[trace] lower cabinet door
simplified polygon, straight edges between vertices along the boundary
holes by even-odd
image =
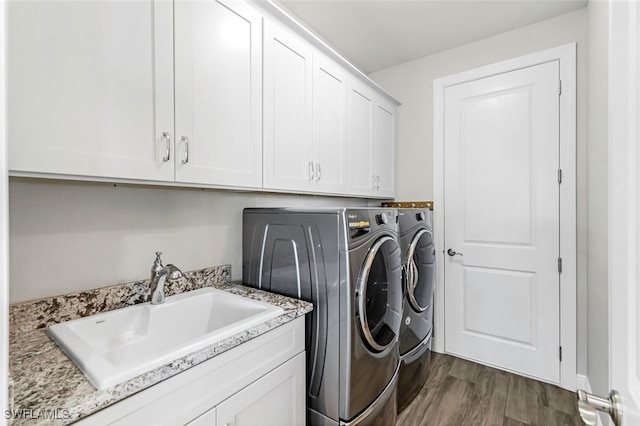
[[[217,426],[216,420],[217,408],[215,407],[207,411],[203,414],[187,424],[187,426]]]
[[[240,426],[252,426],[256,425],[267,426],[295,426],[304,425],[306,420],[305,360],[304,351],[221,403],[216,408],[216,421],[209,421],[205,423],[198,423],[200,418],[195,420],[195,425]]]

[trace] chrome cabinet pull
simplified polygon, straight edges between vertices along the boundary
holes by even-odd
[[[458,255],[463,256],[463,254],[455,251],[451,248],[450,247],[447,251],[447,253],[448,255],[454,257],[452,256]]]
[[[606,399],[586,392],[583,390],[578,390],[578,405],[579,413],[585,424],[591,426],[596,426],[598,418],[597,411],[601,411],[609,414],[616,426],[622,426],[622,401],[620,395],[616,390],[612,390]]]
[[[377,191],[380,187],[380,177],[377,175],[373,175],[373,189]]]
[[[320,180],[321,176],[321,172],[320,163],[316,163],[315,166],[315,180],[318,181]]]
[[[167,163],[170,159],[171,141],[171,134],[168,132],[163,132],[161,137],[165,138],[166,142],[166,152],[164,158],[163,156],[163,161]]]
[[[185,136],[182,136],[181,140],[185,145],[185,152],[184,157],[182,160],[182,164],[187,164],[189,161],[189,138]]]
[[[314,179],[315,172],[314,171],[314,163],[312,162],[308,162],[308,179],[311,181],[315,180]]]

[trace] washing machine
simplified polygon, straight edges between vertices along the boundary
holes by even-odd
[[[312,302],[314,309],[306,318],[307,392],[307,421],[311,425],[394,425],[397,417],[397,401],[396,388],[399,371],[399,354],[398,343],[402,311],[402,268],[401,253],[397,237],[397,211],[393,209],[355,209],[337,208],[328,209],[245,209],[243,216],[243,280],[246,285]]]
[[[398,387],[398,412],[402,411],[419,393],[427,378],[431,356],[431,339],[433,328],[433,304],[435,253],[433,237],[432,212],[428,209],[398,209],[398,225],[399,239],[403,260],[403,291],[404,295],[403,318],[400,333],[399,347],[401,360]]]

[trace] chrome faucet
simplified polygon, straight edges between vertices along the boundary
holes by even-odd
[[[151,270],[150,288],[151,294],[151,298],[150,303],[153,305],[165,303],[164,287],[166,280],[172,281],[181,278],[183,275],[181,271],[171,263],[163,267],[160,257],[163,252],[156,252],[156,260],[155,260]]]

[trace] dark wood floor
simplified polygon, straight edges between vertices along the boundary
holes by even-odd
[[[551,385],[447,355],[433,353],[432,362],[428,379],[418,396],[399,416],[397,426],[465,426],[469,425],[504,426],[537,425],[542,426],[583,426],[577,411],[576,394]]]

